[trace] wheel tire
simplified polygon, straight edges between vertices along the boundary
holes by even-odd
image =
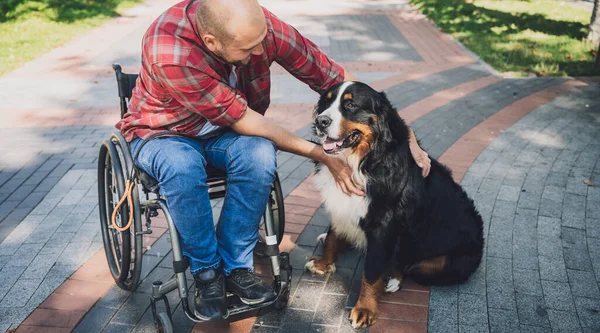
[[[273,213],[273,219],[275,231],[278,241],[278,246],[281,242],[285,231],[285,214],[284,199],[280,181],[278,175],[276,175],[276,178],[273,184],[269,203],[271,206],[271,210]]]
[[[173,333],[173,327],[171,319],[166,312],[161,312],[157,314],[158,320],[158,325],[157,329],[159,333]]]
[[[276,310],[282,310],[287,307],[289,299],[290,293],[290,292],[289,288],[286,288],[283,292],[283,293],[280,297],[275,303],[274,305]]]
[[[130,229],[130,258],[129,275],[122,281],[122,288],[131,291],[135,290],[139,282],[141,274],[143,249],[143,240],[140,205],[139,192],[136,186],[132,192],[133,214],[134,220]],[[121,158],[121,164],[124,165],[123,175],[128,179],[132,179],[133,166],[133,162],[128,144],[120,133],[116,133],[111,136],[110,141],[114,144]]]
[[[127,278],[129,274],[131,247],[129,231],[124,232],[120,232],[112,228],[112,222],[111,220],[114,207],[122,196],[125,190],[125,180],[123,177],[122,166],[116,149],[113,143],[109,141],[103,141],[100,149],[98,163],[98,188],[99,210],[101,229],[106,256],[110,271],[113,278],[120,287],[125,289],[123,283]],[[123,205],[120,210],[120,216],[128,216],[128,210],[127,205]]]

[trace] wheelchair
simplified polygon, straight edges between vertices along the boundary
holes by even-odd
[[[196,322],[203,322],[194,315],[194,304],[189,305],[189,291],[186,278],[186,271],[189,265],[187,258],[183,256],[178,232],[172,220],[164,198],[160,196],[157,181],[135,166],[129,145],[120,132],[115,132],[106,140],[101,143],[98,162],[98,190],[101,230],[107,262],[112,276],[119,287],[128,291],[135,291],[140,281],[142,265],[143,234],[152,234],[151,219],[158,216],[158,210],[162,211],[170,233],[173,256],[174,277],[165,282],[154,281],[151,294],[151,309],[156,327],[159,332],[173,332],[172,315],[166,294],[177,288],[183,310],[188,318]],[[259,240],[255,249],[255,255],[270,258],[273,277],[273,288],[277,295],[275,299],[264,303],[252,306],[242,303],[237,296],[228,293],[229,316],[273,305],[278,311],[287,306],[290,290],[292,271],[288,253],[279,253],[278,246],[283,236],[285,223],[284,201],[279,178],[276,176],[259,230]],[[113,64],[117,82],[120,102],[121,119],[127,111],[127,106],[137,79],[138,75],[123,73],[120,65]],[[207,179],[210,199],[223,198],[227,190],[227,185],[225,172],[207,165]],[[159,302],[164,301],[164,310],[159,310]],[[145,231],[142,227],[142,219],[145,223]]]

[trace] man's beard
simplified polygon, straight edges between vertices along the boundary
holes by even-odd
[[[246,65],[243,61],[240,60],[236,61],[231,61],[226,58],[220,51],[215,51],[216,54],[227,63],[235,66],[238,67]]]

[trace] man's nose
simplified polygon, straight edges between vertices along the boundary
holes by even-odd
[[[324,130],[331,124],[332,120],[328,116],[324,115],[319,115],[316,119],[316,123],[317,127],[321,130]]]

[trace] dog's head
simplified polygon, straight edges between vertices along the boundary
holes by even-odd
[[[321,142],[326,153],[331,154],[342,153],[346,155],[357,154],[360,160],[369,152],[377,141],[391,141],[391,134],[388,124],[388,119],[393,109],[385,94],[376,91],[364,83],[356,82],[345,82],[336,85],[321,95],[315,111],[314,120],[314,126],[315,134]]]

